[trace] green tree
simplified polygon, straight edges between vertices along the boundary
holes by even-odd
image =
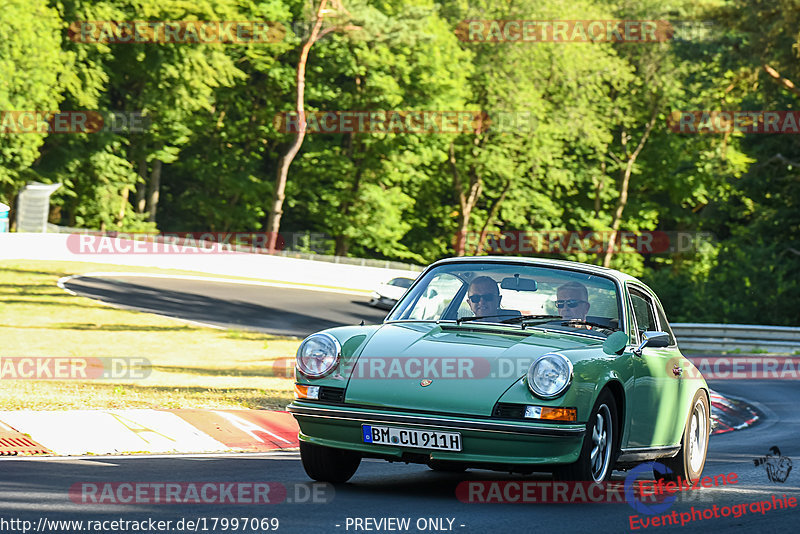
[[[421,260],[422,256],[404,244],[404,237],[416,223],[412,208],[426,181],[434,179],[435,166],[446,157],[446,135],[426,135],[422,133],[359,133],[327,134],[308,134],[305,146],[287,190],[291,212],[287,213],[288,229],[310,223],[334,237],[334,252],[341,255],[352,253]],[[310,70],[307,100],[309,109],[330,111],[457,110],[464,108],[464,81],[469,65],[451,30],[438,15],[433,4],[425,0],[348,5],[352,23],[363,29],[354,33],[333,34],[315,46],[315,63]]]
[[[0,11],[0,70],[2,77],[0,84],[0,112],[3,116],[0,125],[0,201],[11,205],[20,185],[36,176],[29,172],[29,168],[38,157],[46,134],[32,133],[19,133],[16,116],[8,111],[33,111],[50,112],[57,111],[63,98],[62,92],[74,77],[74,57],[62,50],[60,31],[63,25],[57,11],[48,6],[44,0],[7,0]]]
[[[144,131],[107,131],[100,134],[82,134],[63,139],[49,139],[38,171],[52,179],[63,182],[68,186],[63,194],[63,214],[69,224],[89,227],[135,229],[146,228],[145,221],[155,223],[164,166],[176,160],[181,149],[189,140],[196,112],[213,108],[216,88],[230,86],[244,76],[226,53],[224,44],[206,43],[139,43],[65,42],[65,46],[77,57],[77,65],[85,73],[79,81],[90,88],[101,86],[94,101],[107,119],[111,113],[142,114],[150,120]],[[238,20],[240,13],[234,0],[194,2],[191,6],[177,0],[119,1],[89,2],[82,0],[60,3],[64,26],[73,21],[196,20]],[[87,102],[70,94],[64,104],[78,106]],[[137,198],[128,201],[133,190]]]

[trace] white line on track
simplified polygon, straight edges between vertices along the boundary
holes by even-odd
[[[178,458],[202,460],[207,459],[227,459],[243,457],[266,457],[277,460],[299,460],[299,449],[286,449],[284,450],[257,452],[202,453],[149,454],[109,455],[62,456],[0,456],[0,462],[11,461],[46,461],[66,462],[82,460],[87,461],[97,461],[127,459],[173,459]]]

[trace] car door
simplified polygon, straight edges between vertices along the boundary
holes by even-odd
[[[641,334],[645,331],[654,331],[663,330],[670,334],[670,346],[661,348],[644,347],[641,356],[632,356],[634,376],[634,394],[629,442],[630,447],[653,447],[673,445],[675,425],[683,423],[684,415],[675,413],[675,408],[678,404],[681,382],[673,373],[671,367],[674,357],[680,356],[676,342],[665,319],[662,327],[659,316],[663,316],[663,311],[654,296],[643,286],[628,284],[629,304],[635,326],[633,336],[637,345],[641,342]]]

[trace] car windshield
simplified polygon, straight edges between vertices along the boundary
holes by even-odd
[[[466,262],[462,263],[447,263],[430,270],[400,301],[386,321],[470,321],[502,324],[547,325],[547,329],[586,329],[606,335],[620,328],[621,302],[617,286],[613,280],[603,276],[554,267],[492,262]]]
[[[409,288],[412,284],[414,280],[407,278],[394,278],[388,284],[391,285],[403,288]]]

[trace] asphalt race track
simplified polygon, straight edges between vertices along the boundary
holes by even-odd
[[[359,324],[363,319],[368,325],[382,322],[388,311],[368,306],[369,296],[354,295],[311,290],[183,279],[126,276],[115,278],[76,277],[65,283],[64,287],[78,294],[121,307],[159,314],[227,328],[256,330],[268,333],[304,337],[320,330],[345,324]]]
[[[631,532],[629,516],[654,517],[636,513],[628,504],[489,504],[460,502],[455,494],[459,482],[474,480],[549,480],[548,474],[524,476],[473,470],[458,474],[436,473],[426,467],[366,460],[348,484],[319,488],[319,503],[307,502],[309,482],[295,452],[256,455],[31,459],[2,459],[0,488],[3,516],[31,521],[34,529],[42,518],[65,520],[171,520],[205,520],[206,531],[200,523],[197,532],[235,532],[230,523],[227,530],[221,529],[220,518],[279,518],[279,533],[399,531],[375,528],[375,523],[358,523],[363,527],[355,529],[355,518],[410,518],[410,528],[400,532]],[[357,296],[299,290],[228,285],[126,278],[120,281],[77,280],[67,286],[70,290],[119,305],[221,325],[273,330],[285,325],[298,336],[338,322],[379,321],[383,313],[361,305]],[[791,471],[785,482],[769,482],[764,466],[755,467],[753,459],[765,455],[776,445],[784,456],[800,459],[800,388],[795,381],[711,381],[710,386],[722,394],[751,400],[763,414],[760,422],[750,429],[712,436],[704,476],[737,473],[737,484],[684,492],[665,514],[771,500],[773,495],[800,498],[800,472]],[[275,505],[219,504],[80,504],[70,501],[69,492],[74,483],[133,482],[278,482],[287,489],[287,501]],[[651,526],[637,531],[689,531],[796,532],[800,514],[799,507],[762,513],[749,511],[741,517],[696,519],[682,526]],[[1,532],[22,532],[0,523]],[[212,518],[218,518],[217,530],[210,529]],[[620,481],[625,474],[617,472],[614,477]],[[248,529],[239,532],[268,532]]]
[[[467,533],[502,532],[630,532],[629,517],[636,512],[626,504],[497,504],[463,503],[455,498],[457,483],[469,480],[547,480],[547,475],[527,477],[482,471],[448,474],[434,472],[423,466],[364,461],[350,483],[332,488],[323,487],[318,494],[330,502],[310,503],[285,502],[273,505],[185,504],[134,505],[126,504],[74,504],[67,495],[71,486],[79,482],[256,481],[278,482],[286,486],[288,500],[306,497],[308,481],[295,452],[270,454],[211,457],[112,458],[3,460],[0,493],[4,515],[32,521],[35,526],[40,518],[68,520],[141,519],[168,520],[207,518],[279,518],[281,533],[355,532],[352,526],[346,530],[347,518],[411,517],[411,532],[420,532],[413,526],[419,518],[452,518],[452,531]],[[800,403],[800,389],[790,382],[713,383],[715,388],[726,393],[759,397],[768,420],[748,430],[712,436],[704,475],[737,473],[739,483],[726,487],[694,490],[670,509],[678,512],[770,500],[772,495],[800,497],[800,473],[791,472],[785,483],[770,483],[763,467],[754,467],[753,458],[765,455],[770,447],[777,445],[785,456],[797,458],[800,452],[796,428],[800,421],[795,407]],[[800,515],[797,508],[731,518],[707,519],[675,527],[649,527],[647,532],[683,529],[707,531],[794,532]]]

